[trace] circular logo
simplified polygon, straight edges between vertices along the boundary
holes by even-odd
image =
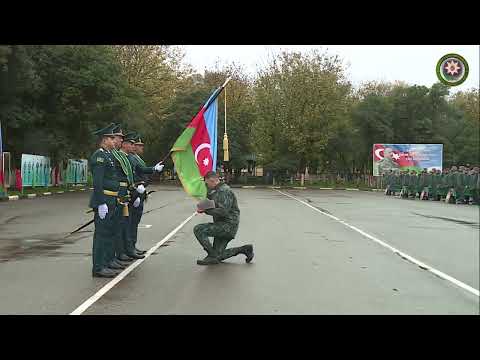
[[[457,54],[445,54],[438,62],[436,67],[436,71],[438,79],[444,84],[450,86],[457,86],[461,84],[465,81],[468,76],[469,71],[469,67],[467,61],[461,56]]]

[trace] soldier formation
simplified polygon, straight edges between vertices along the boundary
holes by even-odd
[[[159,163],[152,167],[147,167],[141,157],[144,145],[138,133],[130,132],[124,135],[119,125],[113,123],[108,126],[95,132],[99,139],[99,149],[94,152],[89,161],[90,168],[92,172],[94,190],[90,200],[90,206],[94,211],[95,230],[93,240],[93,260],[92,277],[114,277],[129,265],[133,260],[144,258],[145,251],[137,248],[137,230],[143,211],[143,204],[147,198],[146,188],[149,184],[146,176],[163,170],[163,165]]]
[[[432,169],[430,172],[425,169],[418,175],[416,171],[398,171],[390,170],[383,175],[386,183],[385,195],[396,195],[397,193],[403,198],[418,198],[422,200],[445,201],[449,203],[479,205],[479,200],[480,182],[479,167],[461,166],[453,166],[449,169],[443,169],[443,171]]]

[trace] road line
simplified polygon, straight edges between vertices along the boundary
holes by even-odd
[[[312,209],[332,219],[341,223],[351,229],[359,233],[365,237],[373,241],[390,250],[396,254],[404,258],[417,265],[423,269],[432,273],[443,279],[448,281],[461,288],[479,297],[480,297],[480,293],[479,290],[472,287],[430,266],[399,250],[377,238],[361,230],[334,216],[324,212],[296,197],[278,190],[274,190],[299,202]]]
[[[134,262],[114,278],[104,286],[96,293],[88,299],[73,311],[70,315],[80,315],[84,312],[117,284],[123,279],[132,271],[144,261],[164,243],[170,239],[174,235],[198,213],[195,212],[174,229],[159,242],[154,246],[148,250],[143,259],[139,259]]]

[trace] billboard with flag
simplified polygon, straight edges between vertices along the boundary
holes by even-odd
[[[175,169],[186,192],[193,197],[202,199],[206,197],[206,187],[203,180],[204,175],[208,172],[216,170],[217,156],[217,134],[218,102],[217,97],[227,84],[229,79],[213,92],[207,101],[180,136],[176,141],[171,150],[171,154]]]
[[[397,172],[406,170],[420,172],[425,168],[429,171],[433,169],[442,170],[443,162],[443,144],[374,144],[372,152],[373,160],[373,176],[379,176],[392,170]]]

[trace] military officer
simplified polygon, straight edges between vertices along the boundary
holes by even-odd
[[[128,157],[132,167],[134,178],[134,187],[130,204],[130,220],[129,237],[133,244],[134,249],[137,254],[144,254],[146,251],[138,249],[136,245],[138,238],[138,227],[143,213],[144,203],[147,197],[146,187],[148,186],[148,176],[156,172],[160,173],[164,169],[164,164],[158,163],[152,167],[148,167],[140,155],[143,155],[144,144],[139,134],[132,132],[125,136],[125,141],[130,143]]]
[[[117,199],[119,184],[111,151],[114,147],[114,123],[110,125],[93,133],[99,137],[99,149],[95,151],[89,160],[89,164],[92,174],[94,190],[90,199],[90,207],[94,209],[94,220],[95,228],[94,232],[92,256],[93,262],[92,275],[95,277],[106,277],[110,278],[116,276],[117,272],[110,256],[111,249],[113,249],[113,244],[117,225],[117,218],[116,214],[118,210]]]
[[[119,225],[117,229],[117,234],[115,244],[115,252],[114,256],[121,261],[130,262],[134,260],[144,258],[144,255],[138,255],[131,246],[131,242],[129,239],[129,209],[128,205],[130,200],[130,188],[134,185],[133,172],[124,147],[124,150],[122,150],[124,135],[119,124],[115,126],[114,133],[116,136],[116,149],[112,150],[112,153],[115,159],[115,165],[120,184],[118,197],[122,211],[118,213],[118,218]]]
[[[240,216],[240,212],[235,195],[229,186],[219,180],[218,175],[214,172],[208,172],[204,178],[208,190],[207,198],[215,202],[215,208],[203,211],[197,210],[213,217],[213,223],[199,224],[194,227],[194,234],[201,245],[208,254],[205,258],[196,262],[200,265],[208,265],[217,264],[224,260],[243,253],[246,257],[246,262],[250,263],[254,257],[253,246],[249,244],[244,246],[226,249],[227,245],[235,236],[238,230]],[[209,236],[214,238],[213,245],[209,242]]]

